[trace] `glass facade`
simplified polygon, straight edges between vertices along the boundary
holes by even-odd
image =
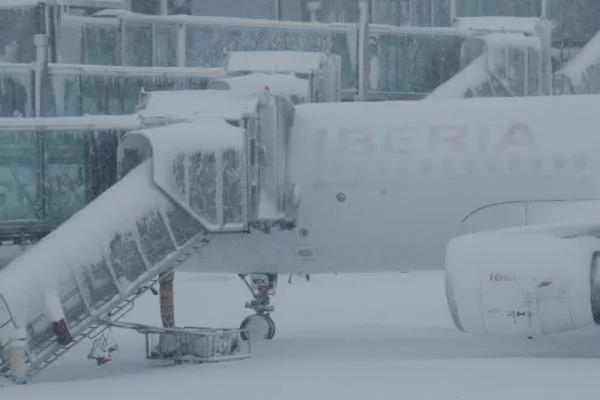
[[[34,61],[35,57],[35,50],[33,44],[33,34],[43,32],[43,27],[44,13],[42,8],[32,8],[0,9],[0,62],[25,63]]]
[[[15,221],[19,220],[32,221],[53,225],[61,223],[113,184],[116,180],[116,149],[118,137],[121,133],[117,131],[89,131],[61,130],[45,131],[0,129],[0,221]]]
[[[428,93],[453,76],[460,70],[460,50],[463,38],[447,36],[443,37],[390,34],[382,34],[372,37],[369,45],[371,84],[372,89],[384,92]]]

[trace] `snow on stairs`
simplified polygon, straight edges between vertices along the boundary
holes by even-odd
[[[164,169],[177,175],[177,165],[191,166],[184,188],[189,204],[182,203],[177,196],[157,183],[153,174],[160,166],[153,157],[136,166],[120,181],[51,233],[30,250],[16,259],[0,272],[0,327],[7,318],[7,329],[0,330],[0,375],[8,373],[7,359],[2,360],[2,350],[7,348],[12,337],[18,336],[18,331],[26,331],[28,368],[25,376],[13,377],[20,382],[25,382],[53,363],[82,340],[97,335],[106,324],[117,320],[131,309],[136,298],[158,283],[161,275],[174,269],[209,243],[209,234],[215,232],[238,232],[247,229],[246,215],[241,204],[235,209],[239,212],[224,211],[224,193],[239,192],[238,198],[244,198],[245,183],[244,162],[223,162],[234,157],[243,161],[242,145],[221,144],[199,150],[193,148],[186,154],[175,154],[175,166],[168,160]],[[214,168],[215,173],[188,178],[195,171],[203,171]],[[216,210],[214,214],[202,215],[205,209]],[[213,215],[218,219],[212,226],[204,221],[214,221]],[[182,157],[195,160],[180,163]],[[201,204],[195,210],[193,204]],[[177,181],[172,177],[166,181]]]

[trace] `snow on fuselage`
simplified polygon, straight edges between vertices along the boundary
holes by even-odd
[[[521,201],[586,200],[600,199],[600,166],[596,152],[600,147],[600,115],[597,111],[598,96],[575,96],[568,97],[485,99],[440,101],[322,104],[297,106],[288,151],[288,181],[295,186],[298,195],[297,226],[293,231],[273,231],[269,234],[255,231],[247,235],[225,235],[215,238],[201,255],[202,262],[195,264],[200,270],[282,272],[350,272],[392,270],[442,269],[447,241],[462,233],[464,219],[476,210],[496,204]],[[487,223],[489,228],[512,226],[515,222],[500,213]]]

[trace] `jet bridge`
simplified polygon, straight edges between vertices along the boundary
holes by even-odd
[[[266,93],[244,109],[221,109],[221,117],[213,106],[211,117],[198,112],[184,115],[179,123],[169,124],[173,115],[163,121],[166,125],[129,133],[122,142],[120,168],[125,176],[113,186],[51,233],[28,252],[16,259],[0,272],[0,373],[23,383],[50,364],[84,338],[93,337],[98,330],[123,316],[133,305],[135,299],[158,282],[161,275],[171,271],[203,247],[209,245],[213,233],[246,232],[251,226],[280,225],[284,228],[293,218],[285,201],[288,189],[284,184],[287,137],[294,109],[287,100]],[[24,369],[14,368],[10,348],[19,339],[25,340]],[[220,91],[219,96],[209,96],[214,105],[231,95]],[[206,112],[202,100],[192,103]],[[208,94],[199,91],[197,100]]]

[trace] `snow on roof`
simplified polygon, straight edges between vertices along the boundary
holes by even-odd
[[[238,119],[244,114],[253,112],[256,104],[255,101],[240,97],[229,91],[217,90],[184,90],[182,91],[165,91],[149,92],[150,97],[146,107],[139,113],[142,118],[155,118],[160,117],[189,120],[197,119],[206,117],[232,119]]]
[[[476,87],[485,82],[488,77],[486,66],[486,61],[485,56],[480,56],[472,62],[460,72],[438,87],[430,94],[425,99],[441,99],[460,98],[464,97],[468,90]]]
[[[37,6],[38,4],[61,5],[100,8],[126,8],[125,0],[0,0],[0,8],[28,8]]]
[[[325,57],[325,53],[309,52],[285,51],[251,51],[249,52],[229,52],[225,68],[227,73],[254,72],[281,72],[304,73],[311,73],[319,69]]]
[[[508,31],[515,32],[536,33],[536,25],[540,18],[510,17],[486,16],[484,17],[465,17],[457,18],[454,23],[457,28],[466,30],[485,31]]]
[[[251,74],[233,77],[226,77],[213,80],[209,85],[209,89],[229,89],[242,96],[248,98],[259,96],[268,88],[270,92],[290,99],[294,97],[302,101],[306,101],[309,97],[310,91],[310,86],[308,80],[298,78],[290,74],[277,74],[253,73]]]
[[[582,50],[563,67],[557,74],[560,74],[568,76],[574,86],[579,86],[583,77],[584,72],[592,65],[600,63],[600,33],[598,33],[584,46]]]

